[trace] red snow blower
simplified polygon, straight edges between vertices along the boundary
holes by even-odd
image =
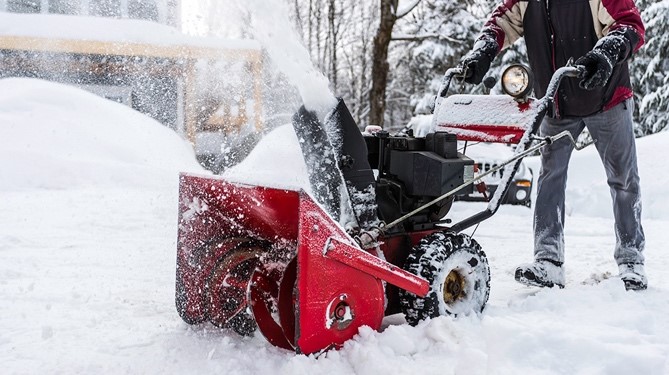
[[[258,330],[273,345],[307,354],[338,347],[354,336],[363,325],[379,330],[384,316],[402,312],[410,325],[432,317],[482,311],[488,299],[490,278],[488,261],[478,242],[462,232],[495,214],[523,157],[560,138],[571,136],[567,132],[548,138],[535,137],[542,119],[553,106],[553,98],[562,77],[578,75],[578,67],[562,67],[555,74],[544,99],[528,99],[530,74],[523,66],[511,66],[501,77],[506,95],[445,95],[453,78],[465,75],[462,69],[454,68],[447,71],[435,104],[433,132],[424,137],[414,137],[410,129],[394,136],[383,130],[362,135],[342,100],[322,124],[315,114],[302,107],[293,117],[293,126],[298,135],[309,174],[311,192],[233,183],[217,177],[181,174],[180,187],[176,287],[176,307],[182,319],[190,324],[208,322],[246,336]],[[478,180],[505,167],[502,180],[485,210],[455,224],[445,218],[456,195],[471,194]],[[474,161],[458,151],[457,140],[511,143],[517,144],[513,158],[493,170],[475,176]]]

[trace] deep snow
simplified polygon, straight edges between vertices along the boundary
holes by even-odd
[[[514,266],[531,259],[531,209],[504,205],[494,217],[480,225],[474,235],[488,255],[492,274],[490,303],[482,315],[459,318],[441,317],[410,328],[399,315],[386,318],[383,333],[364,329],[340,351],[330,351],[319,358],[302,356],[272,347],[262,337],[241,338],[208,325],[190,327],[179,319],[174,307],[174,284],[177,214],[177,170],[200,171],[190,150],[178,136],[155,122],[114,103],[107,102],[79,90],[32,80],[0,80],[0,357],[3,373],[79,373],[368,374],[511,374],[667,374],[669,350],[669,256],[663,249],[669,239],[666,190],[667,174],[661,165],[669,132],[638,140],[643,194],[649,290],[629,293],[615,276],[613,225],[603,173],[593,149],[575,153],[570,170],[566,231],[567,251],[567,287],[562,290],[527,288],[512,281]],[[295,136],[287,126],[269,134],[261,146],[271,144],[289,150],[282,154],[255,152],[238,174],[276,180],[276,184],[299,185],[305,182]],[[484,208],[485,204],[455,203],[455,219]]]

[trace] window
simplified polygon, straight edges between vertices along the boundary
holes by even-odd
[[[129,18],[138,19],[144,19],[158,22],[158,8],[155,1],[145,0],[128,0],[128,12]]]
[[[49,13],[62,14],[70,14],[74,15],[80,13],[80,1],[76,0],[49,0]]]
[[[115,17],[121,17],[121,0],[90,0],[90,9],[89,14],[94,16]]]
[[[40,13],[41,9],[41,0],[7,0],[7,11],[17,13]]]

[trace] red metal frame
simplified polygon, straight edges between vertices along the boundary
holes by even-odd
[[[185,321],[192,324],[206,321],[207,302],[202,292],[211,286],[206,285],[219,259],[226,257],[236,246],[212,246],[211,242],[234,243],[240,238],[267,241],[276,247],[269,251],[291,248],[295,255],[294,261],[283,268],[279,276],[268,267],[259,266],[251,279],[246,303],[250,305],[261,332],[275,345],[308,354],[332,347],[339,347],[358,332],[359,327],[366,325],[378,330],[384,315],[385,296],[382,281],[423,296],[427,294],[429,286],[427,281],[408,272],[393,264],[365,251],[303,191],[234,184],[215,177],[182,174],[180,178],[180,192],[176,298],[178,311]],[[414,234],[409,236],[388,238],[388,242],[382,244],[382,251],[394,259],[405,259],[406,253],[421,236]],[[272,316],[273,309],[279,312],[279,322]],[[260,256],[261,266],[265,260]]]
[[[372,257],[369,253],[356,249],[359,253],[352,257],[350,263],[344,264],[330,257],[330,252],[345,246],[355,246],[355,242],[316,204],[304,193],[299,213],[300,218],[299,245],[297,256],[297,282],[295,290],[297,307],[296,348],[298,352],[311,353],[327,348],[340,346],[358,332],[359,327],[366,325],[374,329],[379,329],[384,315],[384,292],[381,280],[361,270],[359,266],[359,260],[366,255]],[[336,310],[340,303],[350,309],[351,319],[335,316]]]
[[[450,124],[445,123],[439,126],[439,131],[449,132],[458,135],[458,141],[465,141],[499,143],[516,144],[520,142],[525,131],[524,127],[509,125],[490,125],[482,124],[472,125]]]
[[[179,220],[177,248],[176,302],[178,311],[183,320],[191,324],[201,323],[207,319],[203,296],[208,277],[219,259],[233,248],[228,246],[211,247],[212,243],[224,241],[232,241],[236,238],[249,238],[264,239],[272,243],[276,243],[283,239],[291,239],[295,241],[297,237],[298,222],[296,214],[299,204],[299,193],[285,190],[235,185],[213,177],[182,174],[180,178]],[[271,206],[263,202],[272,202]]]

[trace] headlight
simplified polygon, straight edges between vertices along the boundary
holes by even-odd
[[[527,192],[524,190],[518,190],[516,193],[516,199],[519,201],[523,201],[527,196]]]
[[[531,92],[532,88],[533,78],[530,70],[526,67],[522,65],[512,65],[505,69],[502,75],[502,88],[505,93],[516,98],[521,98],[526,96]]]

